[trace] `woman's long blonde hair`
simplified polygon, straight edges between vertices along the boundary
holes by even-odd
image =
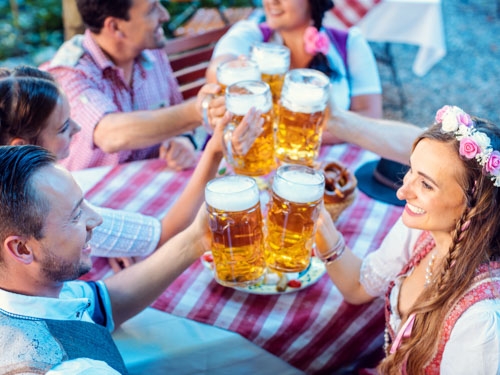
[[[447,257],[444,261],[444,266],[435,283],[431,284],[418,298],[408,315],[414,313],[416,317],[411,335],[394,354],[389,354],[380,364],[378,370],[384,374],[400,374],[403,365],[406,361],[406,373],[411,374],[421,374],[432,359],[436,353],[438,340],[445,317],[451,307],[466,291],[471,285],[479,265],[500,259],[500,188],[496,187],[488,176],[484,174],[482,168],[475,159],[466,159],[460,156],[464,168],[460,176],[462,188],[466,199],[466,207],[452,233],[452,243]],[[452,133],[442,133],[440,124],[435,124],[422,134],[415,142],[413,148],[424,138],[449,144],[459,155],[459,143]],[[500,130],[498,126],[481,119],[473,118],[476,129],[487,134],[491,140],[492,147],[496,150],[500,150]]]

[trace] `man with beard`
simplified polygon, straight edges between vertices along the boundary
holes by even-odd
[[[148,306],[184,270],[202,254],[206,246],[205,239],[208,234],[206,212],[202,209],[193,224],[165,244],[145,260],[101,281],[91,282],[76,280],[92,268],[89,243],[94,228],[102,223],[101,217],[86,204],[81,190],[68,171],[57,165],[54,155],[39,146],[0,146],[0,353],[0,373],[45,373],[50,370],[74,374],[89,370],[93,373],[107,374],[128,373],[109,332]]]
[[[104,165],[114,165],[128,161],[156,157],[165,158],[170,168],[183,169],[192,167],[196,161],[194,143],[190,131],[202,123],[202,102],[207,94],[218,92],[218,86],[206,86],[201,89],[197,98],[183,101],[164,48],[166,41],[162,26],[170,17],[167,10],[156,0],[77,0],[77,6],[86,28],[84,35],[77,35],[62,45],[52,60],[41,67],[52,73],[67,95],[71,105],[71,117],[82,127],[82,131],[74,138],[69,157],[61,162],[69,171]],[[216,102],[212,100],[210,114],[217,116]],[[219,115],[223,116],[225,108],[221,104]]]

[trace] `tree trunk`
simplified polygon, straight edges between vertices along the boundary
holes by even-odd
[[[84,26],[76,5],[76,0],[62,0],[63,17],[64,33],[64,37],[66,41],[76,34],[80,34],[84,32]]]

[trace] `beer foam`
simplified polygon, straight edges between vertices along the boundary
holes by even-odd
[[[255,206],[259,201],[259,191],[255,182],[256,181],[249,177],[236,175],[234,176],[228,176],[217,178],[209,182],[205,189],[205,200],[207,204],[216,209],[231,212],[244,210]]]
[[[324,109],[326,105],[327,95],[324,88],[309,85],[304,83],[293,82],[289,82],[286,88],[283,92],[284,105],[290,110],[295,112],[312,113]]]
[[[287,171],[282,171],[280,175],[282,177],[275,176],[273,183],[273,191],[282,198],[289,201],[299,203],[307,203],[319,200],[324,195],[324,177],[320,174],[311,174],[296,170],[289,170]]]
[[[262,113],[266,113],[270,111],[272,104],[269,96],[265,95],[241,95],[237,96],[226,97],[226,106],[228,111],[236,115],[243,116],[253,107],[262,112]]]
[[[270,53],[256,53],[255,59],[259,66],[260,72],[267,74],[284,74],[288,69],[289,65],[289,61],[285,60],[283,57],[274,55]]]
[[[250,66],[251,67],[239,67],[229,68],[223,69],[218,71],[217,81],[221,84],[227,86],[229,86],[235,83],[247,80],[252,80],[261,81],[261,76],[260,71],[256,70],[255,68]]]

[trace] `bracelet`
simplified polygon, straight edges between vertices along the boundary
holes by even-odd
[[[322,255],[317,252],[316,251],[316,256],[325,263],[325,266],[327,266],[331,263],[339,259],[343,254],[346,246],[344,238],[339,232],[339,237],[336,243],[333,247],[328,253],[327,255]]]

